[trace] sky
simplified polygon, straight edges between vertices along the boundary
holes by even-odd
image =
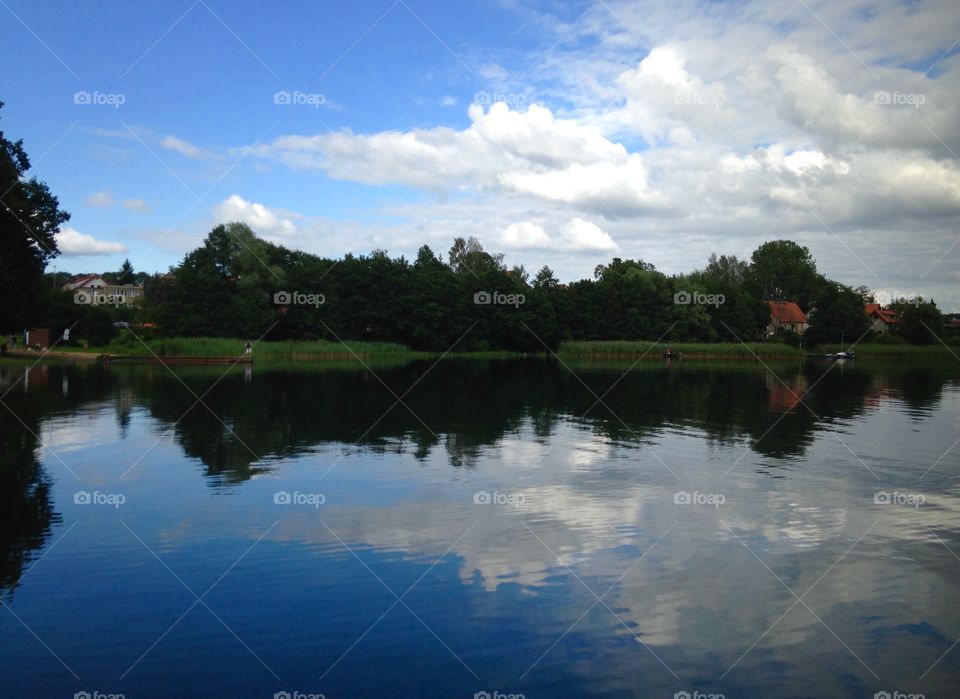
[[[877,291],[878,300],[932,298],[947,312],[960,310],[960,4],[945,2],[770,0],[727,2],[365,0],[351,3],[179,0],[163,3],[0,0],[0,38],[8,60],[0,79],[0,130],[23,140],[37,177],[47,182],[72,217],[62,230],[54,268],[75,273],[114,270],[128,256],[137,270],[164,271],[182,260],[218,222],[243,221],[269,241],[329,257],[383,250],[412,258],[423,243],[445,257],[455,236],[471,236],[532,273],[547,263],[563,281],[592,277],[594,267],[615,257],[643,259],[669,275],[704,267],[710,252],[747,257],[764,240],[787,239],[806,245],[827,277]]]

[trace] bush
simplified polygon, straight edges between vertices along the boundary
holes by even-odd
[[[871,344],[884,345],[902,345],[906,342],[900,337],[887,332],[874,332],[867,338],[867,342]]]

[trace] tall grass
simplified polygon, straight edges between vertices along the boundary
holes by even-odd
[[[777,343],[683,343],[640,341],[575,341],[561,343],[558,353],[562,356],[581,357],[638,357],[645,354],[649,358],[660,358],[664,349],[669,348],[690,358],[719,358],[723,357],[751,359],[757,357],[788,358],[804,356],[805,352],[797,348]]]

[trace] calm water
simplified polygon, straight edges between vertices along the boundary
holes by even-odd
[[[69,698],[82,691],[139,697],[272,697],[281,691],[337,697],[473,697],[481,691],[537,697],[671,697],[682,691],[740,697],[870,697],[880,691],[956,697],[960,683],[960,488],[960,370],[819,365],[645,364],[624,375],[627,364],[561,366],[547,361],[443,361],[363,368],[224,368],[76,367],[0,365],[0,475],[0,696]]]

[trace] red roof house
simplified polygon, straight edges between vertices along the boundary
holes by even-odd
[[[871,329],[878,332],[887,332],[892,326],[899,325],[901,322],[899,315],[896,311],[889,309],[884,309],[879,303],[867,303],[864,307],[865,312],[872,321],[872,325]]]
[[[771,313],[771,320],[766,333],[771,336],[781,329],[801,334],[809,327],[808,317],[794,301],[768,301]]]

